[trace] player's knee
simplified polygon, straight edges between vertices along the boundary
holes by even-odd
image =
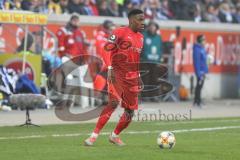
[[[110,104],[111,107],[116,108],[117,108],[117,107],[119,103],[119,101],[111,101]]]
[[[128,116],[132,118],[134,115],[134,110],[129,109],[125,109],[125,111],[128,115]]]

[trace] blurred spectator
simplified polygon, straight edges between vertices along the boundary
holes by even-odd
[[[193,47],[193,61],[195,73],[197,78],[197,82],[195,90],[194,102],[194,106],[196,106],[201,107],[202,103],[201,96],[201,91],[203,87],[205,78],[205,76],[208,72],[207,59],[207,53],[204,47],[206,40],[204,35],[198,35],[196,41],[196,42]]]
[[[60,3],[59,5],[59,0],[49,0],[48,9],[49,13],[51,14],[55,13],[53,14],[61,14],[62,13]]]
[[[141,4],[139,3],[135,3],[137,2],[132,1],[132,9],[141,9]]]
[[[43,50],[43,36],[44,36],[42,31],[35,31],[37,32],[33,32],[33,34],[34,42],[35,42],[33,46],[33,49],[36,54],[41,54]]]
[[[114,0],[110,0],[108,8],[109,11],[111,16],[118,17],[120,16],[119,9],[119,7],[116,1]]]
[[[2,11],[5,7],[4,6],[4,1],[0,1],[0,8]]]
[[[160,4],[161,3],[157,0],[145,0],[142,5],[142,7],[145,13],[146,18],[152,19],[158,16],[159,16]]]
[[[158,33],[159,28],[158,24],[153,21],[150,21],[145,32],[143,33],[144,37],[144,46],[143,53],[141,59],[144,61],[152,62],[156,62],[159,63],[161,58],[162,50],[162,39],[160,35]]]
[[[167,0],[163,0],[162,2],[161,9],[161,13],[169,19],[172,19],[173,18],[173,14],[171,12],[169,8],[169,1]]]
[[[120,16],[123,17],[127,17],[128,13],[128,11],[133,9],[133,2],[132,4],[131,0],[125,0],[123,4],[124,5],[120,5],[119,12],[120,12]]]
[[[135,8],[140,8],[140,4],[136,3],[132,2],[134,1],[129,0],[125,0],[122,6],[120,4],[119,13],[120,11],[120,16],[123,17],[127,17],[128,13],[128,11],[129,11]]]
[[[144,70],[148,70],[152,71],[148,73],[148,75],[142,77],[143,83],[146,84],[150,85],[152,84],[156,84],[158,78],[160,73],[159,74],[160,70],[159,65],[161,60],[162,50],[162,39],[160,35],[158,33],[159,28],[158,24],[152,21],[150,21],[145,32],[143,33],[144,35],[144,45],[143,52],[141,55],[141,61],[144,62],[152,63],[150,64],[143,63],[141,64],[144,69]],[[156,97],[153,97],[149,99],[152,101],[156,101],[160,100]],[[148,97],[148,95],[143,96],[146,97]],[[142,100],[146,100],[148,99],[144,99]]]
[[[66,14],[70,13],[68,7],[69,0],[59,0],[59,6],[60,4],[62,14]]]
[[[88,4],[91,9],[93,15],[98,16],[99,14],[97,6],[96,0],[87,0],[89,4]]]
[[[102,16],[113,16],[111,12],[108,7],[108,2],[106,0],[102,0],[98,3],[98,7],[99,15]]]
[[[22,0],[21,6],[23,10],[30,10],[31,4],[31,0],[24,0],[23,2]]]
[[[187,0],[172,0],[170,1],[169,2],[169,9],[172,14],[173,14],[173,18],[179,20],[189,19],[188,11],[189,1]]]
[[[205,16],[204,14],[204,19],[209,22],[220,22],[220,20],[218,16],[218,10],[213,4],[209,4],[206,9]]]
[[[95,15],[94,16],[100,15],[98,13],[97,5],[96,7],[96,1],[94,0],[84,0],[84,7],[83,5],[84,14],[89,15],[93,15],[91,16]]]
[[[17,53],[21,53],[24,54],[22,53],[28,54],[32,54],[33,52],[33,47],[32,49],[34,41],[34,37],[30,34],[28,32],[27,37],[23,37],[23,40],[22,38],[21,43],[16,50]],[[24,44],[26,40],[26,52],[24,52]]]
[[[6,9],[7,10],[11,9],[14,10],[21,10],[21,4],[22,0],[11,0],[5,1],[3,0],[1,3],[2,9]]]
[[[178,0],[171,0],[173,1],[169,1],[169,9],[173,16],[173,19],[182,20],[189,20],[197,22],[199,22],[203,20],[202,16],[201,7],[198,1],[179,0]]]
[[[202,15],[201,8],[199,3],[197,3],[193,5],[191,9],[189,14],[191,15],[193,12],[193,21],[198,23],[202,21],[203,21]]]
[[[68,9],[70,14],[71,13],[77,13],[81,15],[86,15],[88,14],[86,10],[83,8],[85,7],[84,0],[69,0]]]
[[[48,76],[50,75],[54,67],[55,68],[57,67],[54,65],[60,66],[60,58],[55,55],[51,55],[48,50],[44,50],[42,45],[43,41],[43,32],[39,31],[37,32],[33,32],[34,43],[33,48],[34,52],[37,54],[41,54],[42,56],[42,72],[43,72]],[[52,61],[50,58],[48,57],[52,57]]]
[[[220,6],[219,19],[220,17],[221,22],[228,23],[236,23],[236,20],[234,16],[232,15],[231,10],[231,9],[228,3],[222,3]]]
[[[57,32],[58,43],[59,49],[59,56],[61,57],[66,56],[70,58],[77,56],[78,56],[85,53],[86,46],[88,46],[88,41],[87,43],[86,38],[82,31],[80,30],[79,25],[80,21],[78,16],[76,15],[72,15],[69,21],[66,26],[59,28],[59,30]]]
[[[239,2],[237,7],[236,14],[234,15],[236,19],[237,22],[240,23],[240,2]]]
[[[22,0],[21,6],[23,10],[28,10],[34,12],[47,13],[48,11],[47,6],[45,1],[33,0],[24,0],[23,2]]]

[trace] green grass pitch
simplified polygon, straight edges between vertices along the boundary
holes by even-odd
[[[108,132],[112,131],[116,123],[110,123],[104,128],[103,133],[93,147],[86,147],[82,145],[83,140],[88,137],[95,124],[52,125],[42,126],[40,128],[34,127],[27,128],[21,127],[0,127],[0,160],[159,160],[230,160],[236,160],[240,159],[240,118],[224,118],[220,119],[199,119],[190,121],[172,122],[152,121],[154,122],[133,122],[127,130],[125,130],[121,136],[123,141],[128,145],[120,148],[108,142]],[[175,131],[176,141],[176,146],[170,150],[163,150],[158,147],[156,143],[156,139],[159,133],[166,130]],[[201,129],[196,131],[189,131],[192,129]],[[203,131],[201,130],[207,128],[207,130]],[[223,129],[219,127],[227,127]]]

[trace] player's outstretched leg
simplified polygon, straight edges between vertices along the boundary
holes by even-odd
[[[84,143],[87,146],[92,146],[97,139],[100,132],[102,128],[103,128],[110,118],[112,114],[118,105],[118,102],[114,102],[110,103],[105,107],[101,113],[95,128],[90,137],[85,140]]]
[[[110,142],[119,146],[123,146],[126,144],[120,139],[119,134],[126,128],[127,128],[131,121],[134,114],[134,110],[126,109],[125,110],[120,119],[114,131],[110,134],[109,139]]]

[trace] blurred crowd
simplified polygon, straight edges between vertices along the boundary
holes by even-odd
[[[7,10],[27,10],[31,11],[52,14],[66,14],[77,13],[81,15],[98,16],[126,17],[128,11],[134,8],[139,8],[144,10],[147,19],[170,20],[185,20],[199,22],[203,21],[208,22],[238,23],[240,23],[240,0],[1,0],[0,8]]]

